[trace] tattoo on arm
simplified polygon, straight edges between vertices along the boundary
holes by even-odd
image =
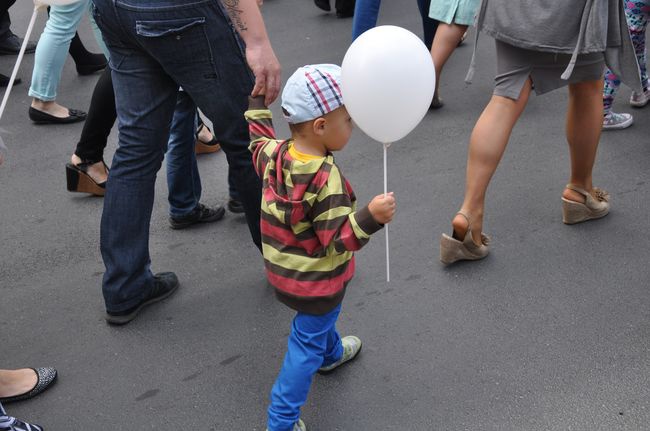
[[[248,29],[241,15],[243,11],[240,8],[240,0],[223,0],[223,3],[227,10],[234,24],[239,32],[243,32]]]

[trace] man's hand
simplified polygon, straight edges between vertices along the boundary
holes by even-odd
[[[368,206],[370,212],[376,222],[380,224],[386,224],[393,220],[392,219],[396,210],[396,203],[393,192],[390,192],[386,195],[382,194],[377,196],[372,199]]]
[[[279,95],[281,80],[281,67],[268,40],[258,45],[247,45],[246,52],[247,62],[255,77],[255,84],[251,95],[254,97],[260,95],[265,95],[265,105],[269,106]]]

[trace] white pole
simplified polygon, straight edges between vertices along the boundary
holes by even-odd
[[[0,119],[2,118],[7,102],[15,80],[19,67],[21,63],[32,31],[34,26],[38,11],[35,7],[28,28],[15,65],[13,70],[0,107]]]
[[[389,243],[389,239],[388,224],[386,224],[384,228],[385,230],[386,255],[386,272],[387,282],[390,282],[390,264]],[[383,159],[384,175],[384,197],[388,196],[387,195],[387,150],[391,143],[384,143],[383,145],[384,161]]]

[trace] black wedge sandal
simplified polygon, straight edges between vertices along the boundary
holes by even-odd
[[[81,164],[75,165],[71,163],[66,163],[67,191],[74,192],[89,193],[96,196],[104,196],[105,192],[106,181],[98,183],[87,173],[88,167],[98,162],[85,160]],[[107,172],[110,170],[102,159],[101,161]]]

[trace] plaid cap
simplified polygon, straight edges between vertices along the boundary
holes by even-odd
[[[285,117],[289,123],[296,124],[315,119],[335,110],[343,105],[343,98],[341,92],[341,68],[333,64],[320,64],[316,65],[307,65],[300,68],[288,79],[282,93],[282,106]]]

